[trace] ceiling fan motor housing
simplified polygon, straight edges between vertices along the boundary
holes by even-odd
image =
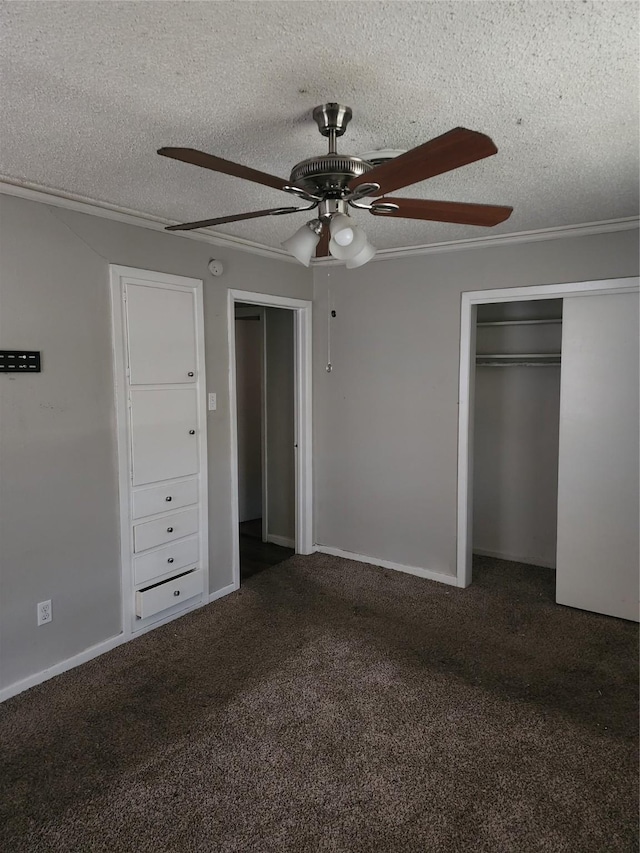
[[[290,184],[304,190],[313,195],[325,198],[341,198],[348,193],[347,185],[351,180],[364,174],[372,168],[372,164],[362,158],[346,155],[338,155],[335,148],[336,138],[343,135],[352,116],[352,108],[333,102],[314,107],[313,116],[322,135],[329,138],[329,152],[325,155],[307,159],[295,165],[291,173]]]
[[[333,154],[328,154],[307,159],[294,166],[290,178],[291,184],[315,195],[334,195],[340,198],[347,189],[347,185],[351,180],[364,174],[373,168],[372,164],[360,158],[354,156]]]

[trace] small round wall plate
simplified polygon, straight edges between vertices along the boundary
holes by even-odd
[[[224,271],[223,263],[215,259],[210,259],[208,266],[208,270],[212,275],[217,277],[222,275]]]

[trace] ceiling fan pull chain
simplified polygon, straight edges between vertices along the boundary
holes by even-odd
[[[331,352],[331,320],[332,316],[335,316],[335,312],[331,308],[331,292],[329,287],[330,271],[327,269],[327,358],[326,373],[332,373]]]

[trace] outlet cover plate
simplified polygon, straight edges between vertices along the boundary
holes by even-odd
[[[48,601],[39,602],[37,606],[37,625],[40,626],[52,621],[52,611],[51,600],[46,600]]]

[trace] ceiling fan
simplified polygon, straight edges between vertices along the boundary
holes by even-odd
[[[352,223],[348,208],[363,209],[376,216],[386,216],[483,226],[493,226],[507,219],[514,208],[503,206],[394,197],[388,193],[496,154],[497,148],[489,137],[481,133],[460,127],[394,157],[375,162],[354,156],[337,154],[336,139],[343,135],[352,116],[351,108],[335,103],[328,103],[314,108],[313,117],[322,135],[328,137],[329,149],[327,154],[307,159],[295,165],[288,181],[191,148],[163,147],[156,152],[163,156],[282,190],[308,203],[306,207],[281,207],[168,226],[167,231],[190,230],[258,217],[290,214],[318,209],[317,217],[309,221],[281,245],[307,267],[315,249],[317,258],[330,255],[345,261],[348,268],[360,266],[372,258],[376,251],[360,228]],[[363,201],[367,197],[374,197],[372,202]]]

